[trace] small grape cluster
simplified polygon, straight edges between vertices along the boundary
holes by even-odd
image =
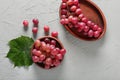
[[[101,35],[103,31],[102,27],[100,27],[100,26],[96,24],[92,21],[88,19],[87,20],[87,16],[86,18],[85,16],[82,12],[81,7],[80,9],[80,4],[79,0],[62,0],[61,8],[60,13],[61,17],[59,18],[61,18],[60,23],[64,25],[67,25],[70,29],[74,28],[75,30],[81,34],[90,38],[97,38]]]
[[[39,39],[34,42],[34,46],[32,50],[32,58],[34,62],[40,64],[44,66],[40,66],[46,69],[51,69],[49,68],[55,67],[59,65],[63,59],[64,56],[66,52],[66,50],[61,47],[60,46],[56,40],[48,38],[45,38],[41,40]]]

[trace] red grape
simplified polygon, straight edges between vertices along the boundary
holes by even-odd
[[[93,30],[89,30],[88,35],[88,37],[93,37],[94,34]]]
[[[74,4],[73,6],[71,6],[70,10],[74,12],[74,10],[75,12],[77,8]]]
[[[97,38],[101,35],[100,34],[99,31],[95,31],[94,33],[94,37]]]
[[[28,27],[29,23],[27,20],[24,20],[23,23],[24,27]]]
[[[80,15],[82,12],[80,8],[79,8],[77,9],[76,9],[75,13],[78,15]]]
[[[39,57],[35,56],[32,56],[33,63],[34,62],[38,62],[39,61]]]
[[[39,20],[35,18],[32,20],[35,25],[38,25],[39,21]]]
[[[58,32],[57,31],[53,31],[51,34],[51,36],[56,37],[58,37]]]
[[[38,28],[37,27],[33,27],[32,30],[32,31],[35,35],[38,31]]]
[[[47,32],[49,32],[50,29],[49,26],[45,25],[44,27],[44,31]]]

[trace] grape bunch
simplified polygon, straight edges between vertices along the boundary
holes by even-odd
[[[60,13],[61,16],[59,17],[61,18],[60,21],[61,24],[66,25],[71,29],[74,29],[79,33],[87,37],[92,38],[97,38],[101,35],[103,31],[102,27],[101,27],[97,24],[96,24],[92,21],[90,20],[86,17],[85,16],[82,12],[81,7],[80,9],[80,4],[79,0],[62,0],[61,8]]]
[[[62,49],[61,45],[57,42],[58,41],[50,38],[45,37],[47,38],[45,38],[41,40],[39,39],[35,41],[33,46],[32,53],[32,60],[36,63],[42,67],[46,69],[49,69],[55,67],[59,65],[63,59],[64,56],[66,52],[66,51],[63,47]]]

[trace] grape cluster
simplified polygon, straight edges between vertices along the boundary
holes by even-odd
[[[60,23],[64,25],[67,25],[70,29],[74,28],[75,30],[81,34],[90,38],[98,38],[101,34],[103,31],[103,30],[100,26],[96,24],[92,21],[90,20],[86,17],[85,16],[82,12],[81,7],[80,9],[80,4],[79,0],[62,0],[61,8],[60,13],[61,17],[59,18],[61,18]]]
[[[50,69],[50,68],[58,66],[61,62],[66,52],[66,50],[61,48],[57,41],[53,39],[45,38],[42,40],[39,39],[34,42],[34,46],[32,50],[32,59],[35,63],[40,64],[42,64],[45,69]]]

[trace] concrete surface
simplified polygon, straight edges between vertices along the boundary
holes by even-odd
[[[120,20],[119,22],[120,16],[120,0],[92,0],[101,8],[105,15],[107,20],[107,32],[105,36],[105,37],[100,40],[92,42],[88,42],[77,39],[70,34],[60,25],[59,20],[58,11],[61,0],[0,0],[0,80],[120,80]],[[18,37],[22,35],[26,35],[30,37],[33,37],[31,30],[32,28],[32,21],[30,21],[34,18],[38,18],[40,22],[39,28],[39,32],[37,36],[37,38],[43,36],[44,34],[43,29],[42,29],[45,24],[50,26],[51,30],[52,31],[57,30],[55,31],[59,31],[59,38],[64,45],[67,50],[67,53],[63,62],[59,67],[49,70],[45,70],[40,68],[34,64],[28,69],[22,68],[13,68],[13,64],[11,64],[7,58],[5,58],[6,55],[9,49],[8,45],[8,41],[14,38]],[[22,24],[23,19],[28,19],[30,23],[29,29],[26,31],[24,31]]]

